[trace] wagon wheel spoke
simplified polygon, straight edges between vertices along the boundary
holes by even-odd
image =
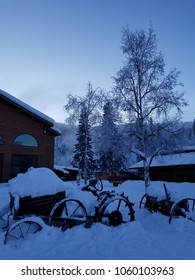
[[[66,216],[68,218],[74,217],[74,216],[79,208],[83,209],[82,208],[81,205],[77,204],[79,205],[76,205],[75,209],[74,209],[70,211],[68,211],[68,208],[66,203],[65,205],[65,209],[64,207]]]
[[[68,211],[66,203],[65,202],[64,210],[67,217],[68,217]]]
[[[192,210],[194,211],[195,209],[195,200],[193,200]]]
[[[87,218],[87,213],[86,209],[82,203],[79,200],[75,199],[64,199],[59,202],[55,204],[50,213],[49,220],[49,225],[54,225],[58,227],[60,227],[65,231],[66,229],[82,223],[86,222]]]
[[[7,234],[7,238],[8,236],[16,239],[20,239],[20,237],[18,237],[9,233]],[[6,243],[5,241],[4,243]]]
[[[65,207],[64,208],[66,217],[69,218],[71,218],[76,212],[79,208],[80,207],[79,203],[76,207],[75,210],[71,211],[71,214],[69,214],[68,207],[67,208],[67,203],[65,203]]]
[[[10,227],[6,232],[5,234],[5,238],[4,243],[6,243],[8,239],[25,239],[28,235],[37,233],[39,231],[43,228],[42,227],[41,223],[37,222],[38,221],[29,220],[26,218],[13,224]]]
[[[147,194],[144,194],[141,199],[139,204],[139,208],[142,208],[146,206]]]
[[[133,220],[134,220],[134,211],[132,207],[132,204],[126,199],[121,196],[119,197],[112,197],[105,201],[105,202],[100,208],[97,213],[98,221],[110,226],[117,226],[121,224],[129,222]]]
[[[169,223],[172,221],[173,217],[180,217],[185,218],[195,223],[195,199],[189,198],[185,198],[187,199],[183,199],[173,204],[173,205],[170,212],[170,216]]]
[[[99,176],[98,176],[96,181],[94,185],[94,188],[98,191],[102,191],[103,189],[103,185],[102,181]]]
[[[19,223],[18,227],[19,227],[22,238],[24,238],[24,235],[20,225]]]
[[[77,211],[80,207],[81,209],[81,207],[82,206],[78,205],[69,217],[72,218],[70,217],[74,217],[74,215]],[[76,216],[79,217],[79,215]],[[81,215],[80,215],[81,217],[83,216]]]
[[[119,199],[118,206],[117,207],[117,211],[119,211],[121,205],[121,201],[123,200]],[[126,204],[125,207],[127,206]]]
[[[187,203],[189,203],[189,207],[188,212],[190,212],[186,214],[188,215],[186,215],[189,220],[195,223],[195,200],[190,201]]]
[[[50,225],[54,225],[60,227],[64,231],[67,229],[80,224],[86,222],[87,218],[87,212],[84,206],[79,200],[75,199],[64,199],[59,202],[55,204],[55,205],[51,211],[49,218],[49,223]],[[58,210],[61,209],[61,211]]]
[[[62,231],[66,231],[69,228],[71,228],[82,223],[86,222],[87,218],[87,214],[86,210],[84,206],[79,200],[70,199],[66,201],[65,202],[65,211],[67,216],[63,217],[64,218],[62,228],[61,226]]]

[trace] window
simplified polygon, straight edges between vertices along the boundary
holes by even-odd
[[[38,155],[12,155],[11,175],[11,178],[15,177],[18,173],[23,173],[27,172],[30,167],[38,167]]]
[[[29,134],[22,134],[18,136],[15,139],[13,144],[19,146],[23,146],[38,147],[38,143],[36,139],[36,138]]]
[[[4,143],[4,139],[0,134],[0,145],[4,144],[5,142]]]

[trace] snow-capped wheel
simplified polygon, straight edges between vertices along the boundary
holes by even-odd
[[[6,206],[5,206],[1,209],[0,210],[0,228],[4,229],[8,227],[9,225],[9,219],[12,213],[11,214],[10,208],[8,203]]]
[[[170,214],[169,222],[170,224],[173,218],[174,217],[182,217],[187,219],[195,223],[195,199],[191,198],[185,198],[178,201],[173,204],[171,210],[170,209]]]
[[[109,198],[104,202],[102,204],[98,210],[97,215],[97,221],[105,224],[109,226],[117,226],[121,224],[129,222],[134,220],[134,211],[132,206],[133,204],[126,198],[120,195],[116,195],[114,196]]]
[[[78,200],[74,199],[64,199],[59,202],[55,204],[55,205],[51,211],[49,218],[49,225],[53,225],[56,226],[61,227],[62,231],[64,231],[69,228],[71,228],[76,225],[79,225],[86,222],[87,218],[87,213],[86,209],[82,203]]]
[[[9,227],[5,234],[4,244],[6,244],[9,239],[9,241],[14,240],[24,239],[28,236],[32,234],[34,234],[42,230],[44,223],[41,219],[37,217],[33,218],[34,217],[28,217],[30,218],[25,218],[16,222]]]
[[[146,192],[142,197],[139,204],[139,208],[143,208],[146,207],[147,196]]]

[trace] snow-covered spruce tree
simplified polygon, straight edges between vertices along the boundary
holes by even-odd
[[[152,27],[147,30],[139,30],[131,33],[127,26],[122,31],[122,51],[126,58],[123,67],[119,70],[114,78],[115,82],[115,88],[116,98],[120,107],[128,116],[128,120],[132,124],[133,134],[136,139],[133,151],[143,160],[144,177],[146,190],[150,184],[149,175],[149,168],[153,158],[166,144],[161,137],[164,131],[168,131],[175,121],[180,120],[182,111],[182,107],[187,105],[184,98],[184,94],[180,89],[181,84],[179,80],[179,76],[180,72],[175,69],[171,70],[168,74],[165,74],[165,65],[164,58],[161,52],[157,52],[157,41],[156,36]],[[157,142],[161,145],[156,147]]]
[[[115,115],[113,111],[113,107],[111,103],[111,101],[107,101],[103,108],[104,113],[103,114],[102,126],[100,128],[100,152],[99,150],[100,155],[99,164],[101,171],[102,172],[108,174],[112,173],[114,171],[121,170],[123,167],[123,163],[124,157],[122,153],[123,149],[122,141],[115,123],[116,120]]]
[[[78,129],[77,136],[74,153],[72,164],[75,167],[77,167],[85,180],[86,181],[90,176],[93,172],[95,168],[95,162],[93,158],[92,144],[91,141],[90,128],[88,116],[87,111],[85,104],[83,104],[80,115]]]

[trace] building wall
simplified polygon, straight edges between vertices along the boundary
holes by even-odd
[[[169,166],[155,167],[151,167],[150,170],[150,179],[154,181],[161,180],[161,181],[176,182],[195,182],[195,165],[191,164],[193,165],[181,165]]]
[[[42,122],[25,112],[15,106],[4,100],[0,100],[0,135],[4,137],[5,144],[0,145],[0,152],[3,156],[2,176],[1,181],[4,182],[10,179],[11,169],[12,155],[38,155],[38,167],[44,167],[53,168],[54,156],[54,141],[55,135],[48,130],[48,125]],[[26,133],[31,135],[35,137],[38,142],[38,147],[14,146],[13,143],[14,139],[21,134],[26,134]]]
[[[153,181],[158,181],[177,182],[195,182],[195,164],[183,165],[168,166],[164,166],[150,167],[150,180]],[[131,173],[132,175],[129,176],[129,179],[143,180],[144,176],[143,175],[143,168],[138,168],[136,173]],[[132,174],[137,174],[136,175],[135,179],[133,176],[135,175]]]

